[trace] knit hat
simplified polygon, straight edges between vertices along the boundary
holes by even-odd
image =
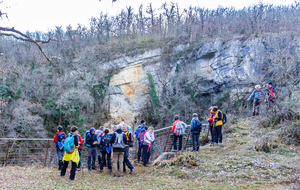
[[[90,130],[90,134],[91,133],[96,130],[95,129],[93,126]]]
[[[57,128],[60,132],[61,131],[63,130],[62,126],[58,126]]]
[[[193,113],[193,117],[198,117],[198,114],[197,113]]]
[[[269,82],[269,85],[272,85],[272,82]]]

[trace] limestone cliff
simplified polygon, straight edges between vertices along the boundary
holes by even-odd
[[[232,100],[239,98],[243,98],[251,92],[254,88],[254,84],[258,83],[261,84],[266,78],[266,74],[272,67],[276,63],[270,59],[276,55],[277,51],[282,45],[282,41],[280,36],[268,36],[266,37],[228,40],[218,39],[204,43],[200,48],[194,51],[198,53],[189,55],[192,61],[187,62],[181,60],[174,64],[170,64],[171,72],[165,75],[166,78],[173,75],[177,64],[184,64],[189,66],[201,74],[202,89],[202,93],[206,94],[224,91],[225,89],[230,91],[230,96]],[[132,122],[134,117],[138,115],[140,110],[144,107],[148,99],[148,85],[147,72],[152,73],[157,83],[158,93],[161,86],[157,81],[158,79],[155,73],[160,69],[161,62],[160,58],[162,50],[155,49],[133,57],[123,56],[116,60],[100,65],[106,69],[113,68],[119,68],[120,72],[114,75],[111,79],[108,95],[109,96],[110,112],[111,117],[117,120],[122,119],[129,123]],[[300,41],[298,37],[292,37],[286,46],[293,49],[295,56],[299,55],[300,49]],[[173,52],[180,54],[186,54],[186,50],[189,48],[189,44],[177,46],[173,48]],[[294,64],[290,67],[296,67]]]

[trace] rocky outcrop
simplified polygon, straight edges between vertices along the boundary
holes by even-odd
[[[204,44],[197,51],[194,62],[186,63],[191,65],[195,70],[201,74],[203,86],[202,92],[203,94],[230,89],[230,96],[233,100],[239,98],[243,98],[252,91],[256,83],[261,83],[267,72],[272,66],[272,61],[267,57],[273,54],[278,46],[280,45],[276,37],[269,36],[264,38],[250,38],[245,40],[238,39],[228,40],[218,39]],[[120,72],[112,77],[109,89],[110,112],[113,119],[122,119],[130,123],[134,117],[138,115],[140,110],[144,107],[148,99],[148,86],[147,73],[150,72],[154,75],[154,80],[158,80],[155,74],[159,67],[160,63],[161,49],[155,49],[133,57],[125,56],[113,61],[102,64],[101,67],[106,69],[115,68],[121,69]],[[189,44],[177,46],[173,48],[173,52],[184,54],[186,49],[189,48]],[[291,40],[295,52],[300,52],[300,40],[296,37]],[[177,64],[173,64],[173,72]],[[158,84],[156,88],[161,88]]]

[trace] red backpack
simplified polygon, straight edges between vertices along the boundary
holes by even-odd
[[[269,100],[271,100],[275,98],[275,90],[273,88],[269,88],[269,93],[270,97],[269,95]]]

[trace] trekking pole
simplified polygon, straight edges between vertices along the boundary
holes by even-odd
[[[162,156],[163,156],[164,160],[166,160],[166,159],[161,151],[155,142],[154,143],[155,145],[159,151]]]
[[[205,146],[208,140],[209,132],[210,130],[209,129],[210,125],[208,128],[208,131],[206,137],[204,141],[204,144]]]
[[[82,163],[80,160],[80,164],[82,171],[84,179],[85,177],[83,169]],[[79,159],[81,160],[81,158]],[[80,152],[80,154],[81,154],[81,153]]]
[[[154,152],[153,147],[152,145],[151,159],[151,163],[152,162],[153,152]]]
[[[94,178],[92,176],[90,170],[86,162],[85,161],[85,160],[82,154],[81,155],[81,156],[87,168],[92,179]],[[81,151],[80,152],[81,154]]]

